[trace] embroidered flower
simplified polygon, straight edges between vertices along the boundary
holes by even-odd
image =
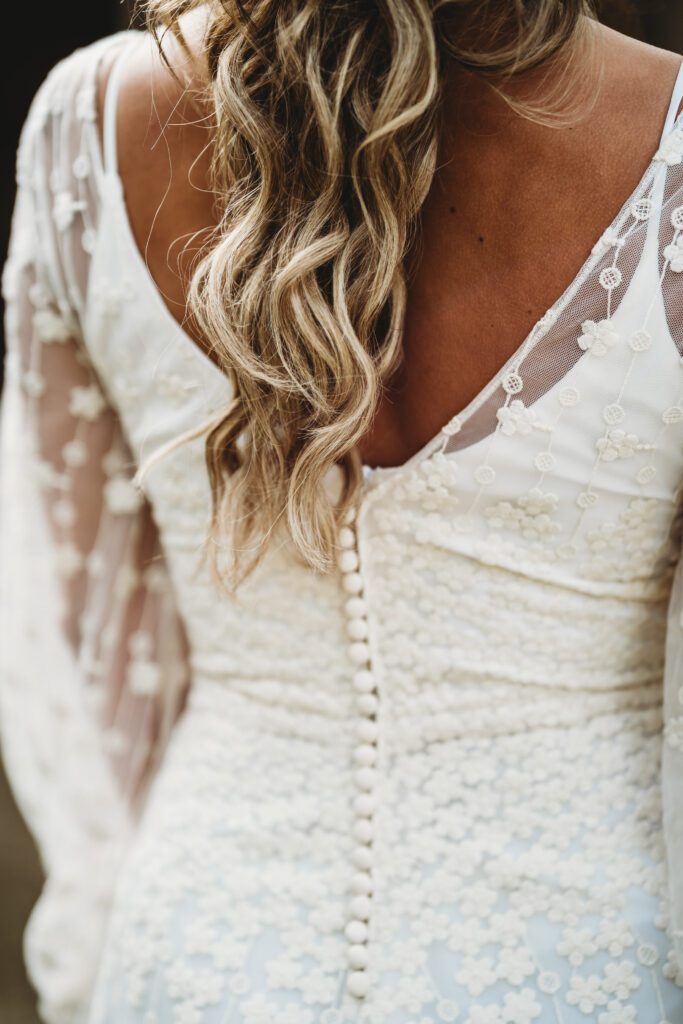
[[[621,239],[616,231],[610,228],[606,230],[592,248],[592,254],[598,256],[603,255],[611,248],[615,246],[621,247],[625,244],[625,240]]]
[[[55,342],[60,343],[66,342],[74,336],[75,325],[72,317],[48,307],[37,310],[34,314],[33,323],[38,339],[45,343]]]
[[[458,481],[458,476],[455,461],[442,452],[436,452],[420,464],[419,469],[425,479],[428,490],[435,492],[441,496],[450,496],[449,488],[454,487]]]
[[[552,514],[557,510],[559,502],[558,496],[551,492],[544,492],[539,488],[533,488],[526,493],[518,498],[518,502],[528,515],[533,516],[538,516],[544,514]]]
[[[47,382],[42,374],[36,370],[28,370],[22,377],[23,388],[28,396],[34,398],[39,398],[44,394]]]
[[[649,196],[645,196],[631,203],[630,211],[633,218],[639,221],[645,221],[651,218],[654,211],[654,202]]]
[[[488,507],[484,510],[484,514],[489,520],[489,525],[494,529],[498,530],[502,528],[513,529],[518,529],[524,517],[522,510],[516,507],[510,501],[502,501]]]
[[[615,266],[610,266],[603,269],[600,273],[598,277],[599,282],[602,287],[609,291],[616,289],[621,284],[623,277],[621,270]]]
[[[191,922],[185,931],[184,940],[184,951],[189,954],[209,956],[216,941],[216,933],[211,923],[203,917]],[[129,647],[138,648],[142,651],[148,650],[151,643],[151,637],[147,634],[139,632],[132,635]]]
[[[555,469],[557,460],[553,453],[548,450],[539,452],[534,458],[533,464],[541,473],[546,474],[551,472]]]
[[[561,940],[557,947],[558,953],[566,958],[573,967],[581,966],[585,958],[591,956],[597,952],[598,947],[595,941],[593,932],[589,929],[578,929],[568,928],[563,931]]]
[[[299,982],[298,987],[305,1003],[326,1003],[331,997],[332,985],[330,976],[321,970],[314,970],[310,969],[303,974]]]
[[[83,249],[86,253],[91,254],[94,252],[96,241],[96,232],[90,228],[86,228],[81,235],[81,244]]]
[[[641,352],[646,351],[652,346],[652,336],[646,329],[639,329],[632,333],[629,342],[631,349],[636,352]]]
[[[501,950],[496,967],[497,978],[503,979],[514,985],[521,985],[524,980],[535,972],[535,967],[526,948],[506,949]]]
[[[451,925],[448,943],[449,948],[455,952],[462,953],[472,956],[479,953],[490,937],[488,929],[478,918],[468,918],[457,924]]]
[[[127,279],[118,283],[102,278],[93,289],[92,294],[93,303],[105,317],[115,317],[119,312],[124,302],[132,298],[134,293],[131,284]]]
[[[603,987],[606,992],[622,1001],[629,998],[630,994],[640,986],[641,980],[636,972],[634,962],[630,960],[626,960],[616,963],[609,963],[605,966],[604,973]]]
[[[653,498],[632,498],[619,517],[618,521],[607,521],[587,534],[586,540],[595,557],[582,568],[594,578],[628,578],[634,574],[641,574],[647,571],[647,565],[651,566],[657,549],[661,542],[661,534],[657,514],[661,502]]]
[[[64,190],[58,192],[55,196],[53,204],[53,216],[58,230],[63,231],[70,227],[73,222],[76,213],[84,211],[88,205],[82,200],[78,200],[68,191]]]
[[[575,974],[571,977],[569,990],[566,995],[566,1000],[569,1005],[576,1006],[583,1014],[592,1014],[597,1007],[607,1005],[607,996],[602,988],[601,980],[597,975],[583,976]]]
[[[184,377],[179,374],[158,374],[157,379],[159,392],[171,398],[182,400],[187,397],[187,393],[199,387],[198,381]]]
[[[683,272],[683,234],[673,242],[667,245],[663,251],[664,258],[668,261],[669,267],[673,272],[678,273]]]
[[[527,408],[521,399],[515,399],[508,405],[498,409],[496,415],[501,424],[501,432],[507,435],[512,435],[516,433],[520,435],[527,435],[536,427],[542,427],[535,412],[531,409]]]
[[[73,502],[65,498],[63,498],[54,504],[52,511],[52,516],[55,523],[63,528],[67,529],[75,524],[77,517],[77,509]]]
[[[530,1024],[541,1015],[542,1009],[532,989],[525,988],[518,992],[509,992],[505,996],[501,1017],[504,1024]]]
[[[251,985],[249,975],[244,971],[239,971],[233,975],[229,982],[228,986],[231,992],[236,995],[242,995],[249,992]]]
[[[539,488],[533,488],[525,494],[520,495],[515,502],[501,501],[485,508],[484,513],[492,528],[519,530],[528,540],[536,540],[558,534],[562,528],[551,516],[558,508],[559,498],[551,492],[544,492]]]
[[[76,438],[71,441],[66,443],[62,449],[62,456],[66,465],[71,468],[78,468],[84,465],[88,459],[88,449],[84,441]]]
[[[144,500],[142,493],[136,488],[130,480],[122,476],[113,476],[104,484],[103,491],[106,506],[115,515],[131,514],[139,510]]]
[[[627,432],[620,428],[616,428],[608,431],[605,436],[597,440],[596,447],[603,461],[611,461],[621,458],[627,458],[632,456],[640,446],[639,438],[636,434]]]
[[[683,752],[683,716],[679,716],[670,719],[665,726],[664,732],[665,742],[673,749]]]
[[[679,423],[683,420],[683,406],[679,405],[674,405],[666,408],[661,415],[662,422],[668,425]]]
[[[627,922],[620,919],[618,920],[608,920],[604,922],[598,933],[596,941],[599,948],[608,951],[611,956],[621,956],[626,949],[634,945],[635,938]]]
[[[202,1014],[199,1008],[193,1002],[185,1001],[174,1007],[174,1024],[201,1024],[201,1020]]]
[[[466,986],[471,995],[477,996],[496,981],[496,974],[494,970],[492,960],[488,957],[479,958],[473,957],[464,957],[461,968],[456,975],[456,981]]]
[[[663,976],[672,981],[679,987],[683,987],[683,970],[679,965],[675,949],[670,949],[667,955],[667,959],[662,969]]]
[[[312,1011],[296,1006],[288,1006],[278,1011],[277,1017],[275,1018],[276,1024],[314,1024],[314,1016]]]
[[[240,1007],[241,1013],[245,1024],[270,1024],[274,1019],[274,1006],[262,993],[255,993],[242,1003]]]
[[[224,986],[224,979],[220,972],[209,970],[196,970],[193,974],[193,999],[196,1006],[203,1007],[214,1005],[220,1002]]]
[[[466,917],[472,915],[474,919],[484,917],[490,913],[497,900],[497,892],[483,882],[475,882],[463,891],[459,903],[460,912]]]
[[[447,1023],[456,1021],[460,1015],[459,1007],[449,999],[441,999],[437,1002],[436,1009],[437,1016],[440,1021],[447,1022]]]
[[[132,694],[139,697],[151,697],[159,693],[161,688],[161,670],[159,664],[153,661],[141,660],[134,660],[128,665],[127,676],[128,686]]]
[[[343,1024],[343,1019],[341,1011],[334,1007],[329,1007],[320,1013],[320,1024]],[[298,1020],[294,1020],[291,1024],[298,1024]],[[279,1019],[277,1024],[280,1024]]]
[[[502,1024],[501,1011],[499,1007],[493,1005],[485,1006],[479,1006],[475,1005],[471,1007],[469,1015],[466,1020],[465,1024]]]
[[[125,473],[126,469],[130,466],[130,460],[121,448],[117,446],[111,449],[102,457],[101,462],[102,468],[108,476]]]
[[[219,936],[215,943],[213,951],[213,961],[217,969],[224,971],[234,971],[242,969],[248,950],[247,942],[228,932]],[[290,959],[283,956],[279,961],[270,961],[268,967],[273,963],[286,962],[291,965],[292,974],[284,975],[279,983],[276,979],[281,976],[277,973],[271,983],[270,979],[268,983],[276,987],[294,988],[301,969],[299,964],[294,959]],[[287,980],[292,980],[293,984],[287,984]]]
[[[582,323],[582,335],[577,339],[580,349],[590,351],[591,355],[602,357],[619,342],[619,336],[610,319],[604,319],[598,322],[589,319]]]
[[[96,96],[95,89],[90,85],[85,85],[77,92],[75,108],[77,118],[81,120],[92,121],[96,120]]]
[[[548,994],[553,995],[559,990],[561,983],[560,975],[556,972],[548,971],[541,971],[537,977],[537,983],[541,992]]]
[[[38,281],[31,285],[28,291],[29,300],[36,309],[42,309],[50,305],[54,300],[51,292],[43,282]]]
[[[462,422],[459,416],[456,415],[443,427],[441,432],[445,435],[449,437],[454,435],[460,431],[462,426]]]
[[[524,940],[525,932],[524,923],[514,914],[508,911],[504,913],[493,912],[487,919],[490,925],[491,934],[495,936],[496,941],[503,947],[514,947]],[[494,782],[495,775],[491,768],[487,769],[483,766],[478,769],[477,781],[487,779]],[[487,935],[483,941],[487,941]]]
[[[656,153],[654,159],[665,163],[670,166],[679,165],[683,159],[683,130],[679,129],[675,129],[666,136]]]
[[[653,967],[659,959],[659,952],[656,946],[650,943],[641,943],[636,950],[636,955],[639,963],[647,967]]]
[[[68,477],[64,474],[57,471],[49,461],[42,459],[37,459],[31,468],[37,483],[42,488],[51,488],[65,490],[68,486]]]
[[[654,498],[637,497],[629,500],[627,507],[623,512],[620,517],[627,526],[629,526],[634,533],[641,533],[644,527],[652,525],[652,521],[660,505],[658,499]]]
[[[476,481],[483,486],[487,486],[493,483],[496,478],[496,472],[493,467],[485,463],[475,467],[473,474]]]
[[[80,180],[84,180],[90,174],[90,161],[86,153],[80,153],[74,160],[72,166],[72,170],[75,177]]]
[[[95,384],[82,387],[78,386],[71,388],[69,403],[69,412],[74,416],[90,421],[96,420],[106,407],[106,401],[102,393]]]
[[[144,583],[148,591],[151,593],[161,594],[168,588],[169,582],[167,573],[161,564],[151,564],[146,567],[143,572]],[[221,945],[220,941],[216,942],[216,949]]]
[[[636,1024],[637,1019],[635,1006],[625,1006],[615,1000],[609,1002],[607,1010],[599,1014],[598,1020],[598,1024]]]
[[[573,407],[577,405],[581,399],[581,395],[579,389],[573,386],[565,386],[560,391],[558,395],[558,400],[563,407]]]
[[[83,567],[84,563],[83,555],[72,542],[67,541],[55,548],[55,567],[57,574],[66,579],[72,579],[80,572]]]

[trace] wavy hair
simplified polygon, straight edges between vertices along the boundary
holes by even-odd
[[[338,529],[362,482],[362,464],[356,447],[371,426],[383,389],[400,362],[406,287],[404,260],[415,237],[418,215],[436,171],[440,102],[449,59],[488,77],[509,105],[533,120],[553,119],[545,107],[519,101],[500,89],[507,79],[548,62],[583,37],[594,14],[591,0],[207,0],[145,0],[144,15],[161,46],[166,29],[187,49],[180,18],[196,8],[207,7],[206,90],[213,117],[211,183],[217,198],[217,226],[194,264],[188,289],[188,313],[233,386],[233,400],[209,430],[205,448],[213,502],[211,537],[228,557],[219,576],[234,588],[260,561],[275,526],[283,518],[296,547],[314,570],[326,572],[334,566]],[[341,494],[333,501],[323,483],[334,465],[343,469]],[[559,87],[564,99],[571,91],[566,80]]]

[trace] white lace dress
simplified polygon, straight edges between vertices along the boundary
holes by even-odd
[[[180,328],[162,302],[132,236],[116,166],[114,119],[120,62],[130,48],[150,41],[127,31],[80,50],[55,67],[34,101],[21,141],[12,247],[4,278],[9,349],[2,425],[3,551],[1,712],[4,759],[23,812],[39,844],[48,881],[26,929],[25,956],[48,1024],[681,1024],[683,1001],[683,562],[680,558],[683,467],[683,119],[673,120],[683,89],[680,73],[662,139],[640,183],[593,248],[579,274],[493,379],[430,443],[398,469],[367,469],[358,513],[342,534],[338,574],[319,576],[303,566],[283,533],[235,601],[216,591],[202,553],[210,502],[201,426],[230,399],[227,380]],[[112,45],[121,49],[106,95],[103,155],[96,125],[95,76],[98,63]],[[154,452],[160,454],[136,488],[132,474]]]

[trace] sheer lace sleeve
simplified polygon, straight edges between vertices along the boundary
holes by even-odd
[[[77,52],[54,69],[37,94],[22,133],[17,162],[18,193],[14,212],[10,250],[3,277],[7,339],[6,378],[2,405],[0,655],[0,717],[3,757],[12,788],[39,850],[47,881],[25,931],[25,956],[29,974],[38,992],[41,1016],[50,1024],[74,1024],[83,1020],[118,865],[131,840],[146,794],[184,700],[187,678],[186,645],[151,510],[131,481],[134,469],[118,416],[90,362],[81,321],[97,207],[96,147],[99,143],[93,112],[92,49]]]

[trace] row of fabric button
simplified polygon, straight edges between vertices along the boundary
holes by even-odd
[[[352,859],[356,870],[351,881],[351,896],[345,933],[349,968],[348,990],[354,997],[363,998],[369,990],[367,945],[373,893],[372,860],[372,845],[374,834],[374,823],[378,730],[377,719],[378,697],[371,664],[367,610],[357,542],[356,513],[353,509],[348,514],[339,534],[340,551],[339,560],[343,588],[347,596],[345,607],[350,659],[355,667],[353,682],[357,714],[356,737],[357,742],[354,748],[354,782],[357,791],[353,802],[354,818],[352,830],[354,841]]]

